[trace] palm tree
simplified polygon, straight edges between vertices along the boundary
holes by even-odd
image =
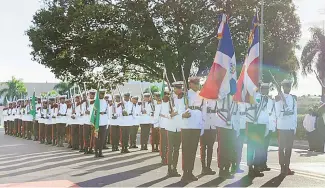
[[[310,27],[311,34],[312,32],[312,37],[307,43],[303,50],[301,58],[302,69],[302,73],[305,75],[312,73],[314,69],[318,73],[319,77],[323,84],[325,84],[325,37],[324,32],[322,29],[315,27],[311,28]],[[324,96],[325,94],[325,87],[322,87],[322,96]]]
[[[58,91],[59,94],[62,95],[67,94],[69,91],[71,87],[72,89],[73,85],[72,83],[65,82],[61,82],[57,84],[54,86],[54,88],[57,92]]]
[[[6,104],[7,102],[7,100],[12,100],[16,97],[17,98],[28,95],[27,94],[27,90],[22,80],[17,79],[14,77],[12,77],[12,79],[2,84],[2,85],[6,85],[6,87],[0,90],[0,96],[3,96],[5,100],[4,101],[3,103]]]

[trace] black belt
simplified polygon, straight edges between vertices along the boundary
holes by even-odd
[[[208,108],[207,113],[217,113],[217,110],[213,110],[209,109]]]
[[[104,115],[108,113],[105,112],[100,112],[100,115]]]
[[[195,106],[189,106],[189,109],[194,110],[200,110],[201,112],[201,107]]]

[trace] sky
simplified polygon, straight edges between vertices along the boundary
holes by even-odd
[[[9,80],[12,76],[23,79],[24,82],[59,82],[47,67],[46,68],[36,62],[32,61],[32,56],[30,55],[31,49],[29,46],[29,40],[25,33],[25,32],[30,26],[34,14],[41,6],[40,0],[0,0],[1,5],[0,8],[0,83]],[[310,34],[308,28],[312,26],[323,26],[322,20],[325,20],[325,14],[322,14],[321,8],[325,8],[325,0],[294,0],[297,9],[297,13],[300,18],[302,26],[302,35],[299,44],[302,48],[310,38]],[[321,89],[314,75],[310,75],[306,77],[299,76],[298,88],[293,90],[293,93],[299,96],[309,94],[320,94]],[[300,59],[301,51],[297,50],[296,54],[299,60]]]

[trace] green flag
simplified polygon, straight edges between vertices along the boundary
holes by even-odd
[[[95,128],[95,133],[99,133],[98,132],[99,130],[100,114],[100,103],[99,94],[99,90],[97,90],[96,96],[93,109],[92,112],[90,121]],[[95,134],[97,135],[99,134]]]
[[[164,95],[165,86],[164,81],[163,79],[162,86],[160,96],[161,99],[163,99]]]
[[[35,120],[36,116],[36,101],[35,92],[34,92],[32,97],[31,106],[32,106],[30,112],[30,113],[33,117],[33,120]]]

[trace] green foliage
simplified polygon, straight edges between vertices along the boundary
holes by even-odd
[[[27,32],[29,38],[31,42],[33,60],[50,68],[57,78],[71,82],[81,83],[85,81],[92,83],[91,87],[96,88],[98,82],[113,85],[121,83],[130,79],[152,81],[161,80],[164,66],[165,66],[171,81],[171,72],[175,75],[176,79],[181,79],[181,65],[184,65],[185,77],[189,75],[191,69],[201,71],[210,68],[218,43],[216,36],[217,28],[217,15],[222,9],[227,11],[230,15],[230,25],[235,47],[238,62],[243,62],[248,47],[247,42],[250,24],[254,14],[254,8],[260,5],[254,0],[239,1],[235,0],[228,0],[226,5],[223,0],[212,1],[206,0],[158,1],[154,0],[140,1],[107,0],[89,1],[79,0],[61,1],[48,0],[45,7],[36,12],[33,19],[33,24]],[[300,35],[300,29],[299,20],[295,13],[295,8],[291,0],[267,0],[265,4],[265,44],[264,63],[273,66],[278,66],[288,72],[294,72],[298,65],[292,53]]]
[[[309,74],[313,72],[313,67],[315,67],[317,72],[318,72],[320,78],[325,85],[325,37],[324,32],[322,29],[318,28],[310,28],[311,34],[312,32],[312,37],[307,43],[303,49],[302,55],[301,58],[302,71],[305,75]],[[325,93],[325,88],[323,88],[322,93],[323,96]]]
[[[54,86],[54,88],[57,92],[58,93],[61,95],[66,95],[73,86],[73,84],[65,82],[61,82],[57,84]]]
[[[7,100],[10,101],[12,101],[15,97],[15,99],[19,99],[25,97],[27,94],[27,90],[22,80],[17,79],[14,77],[12,77],[12,79],[2,84],[6,86],[6,87],[0,90],[0,96],[3,96],[4,98],[4,102],[5,106],[7,104]]]
[[[158,86],[154,85],[150,87],[151,93],[153,94],[155,92],[159,92],[160,90]],[[146,88],[144,91],[144,93],[148,93],[149,92],[149,88]]]

